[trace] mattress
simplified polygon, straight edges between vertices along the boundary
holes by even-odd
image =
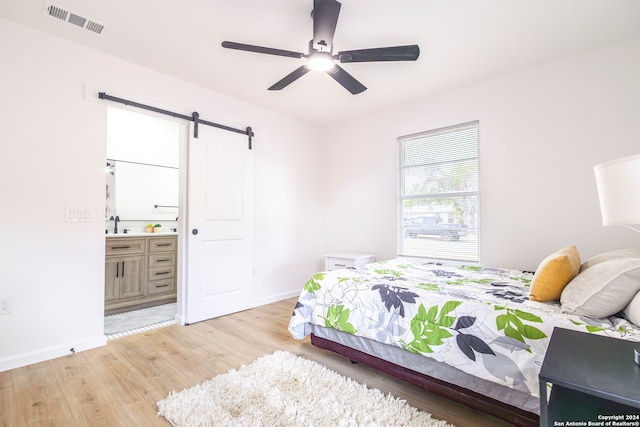
[[[289,330],[294,337],[299,339],[312,334],[355,348],[413,370],[468,389],[532,413],[539,413],[539,388],[538,375],[553,328],[560,327],[640,342],[640,328],[619,317],[596,319],[562,313],[558,302],[544,303],[528,300],[531,273],[514,270],[458,265],[422,264],[401,259],[371,263],[364,267],[316,273],[304,286],[289,324]]]

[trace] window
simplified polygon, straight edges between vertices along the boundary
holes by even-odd
[[[478,262],[478,122],[472,122],[399,138],[399,164],[398,231],[398,254],[401,256],[448,260]]]

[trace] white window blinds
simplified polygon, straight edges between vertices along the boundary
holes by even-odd
[[[398,255],[403,256],[419,257],[435,259],[478,262],[478,251],[478,122],[472,122],[399,138],[400,161],[399,176]]]

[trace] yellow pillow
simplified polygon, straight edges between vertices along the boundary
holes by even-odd
[[[559,300],[564,288],[579,272],[581,264],[580,256],[575,246],[568,246],[546,257],[540,264],[533,277],[530,288],[530,300],[543,302]]]

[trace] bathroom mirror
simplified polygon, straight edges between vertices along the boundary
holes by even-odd
[[[117,160],[106,160],[106,203],[105,220],[117,215],[122,220],[138,220],[152,222],[164,220],[175,220],[178,216],[178,202],[179,172],[178,168]]]
[[[185,133],[184,124],[147,114],[120,108],[107,107],[107,165],[105,219],[117,216],[124,221],[143,221],[148,222],[175,221],[178,216],[179,160],[179,148],[181,139]]]

